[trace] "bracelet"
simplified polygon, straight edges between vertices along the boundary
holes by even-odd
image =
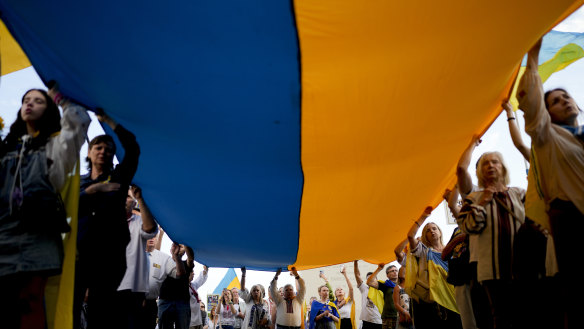
[[[517,118],[513,117],[511,117],[506,120],[508,121],[514,120]]]

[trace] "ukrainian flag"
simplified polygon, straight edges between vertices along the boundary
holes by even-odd
[[[446,282],[446,278],[448,273],[448,266],[446,262],[440,258],[440,253],[434,252],[428,252],[428,266],[430,290],[430,295],[432,299],[440,305],[454,312],[459,313],[454,293],[454,286]]]
[[[302,0],[139,1],[113,1],[85,2],[66,0],[36,1],[31,12],[31,1],[0,0],[0,49],[3,75],[33,64],[43,81],[58,80],[63,93],[91,108],[101,107],[138,137],[141,148],[140,167],[134,179],[148,196],[149,206],[169,235],[197,251],[197,261],[213,267],[273,270],[293,265],[299,270],[363,259],[375,264],[392,261],[385,244],[401,241],[412,223],[397,219],[416,218],[425,207],[440,204],[445,187],[454,185],[456,162],[473,134],[483,133],[500,113],[502,100],[509,98],[524,54],[544,33],[583,4],[584,0],[520,1],[494,0],[490,1]],[[550,73],[580,58],[582,33],[551,32],[543,41],[541,60],[548,60],[570,43],[550,65]],[[335,252],[314,252],[322,239],[322,232],[313,228],[334,221],[337,235],[355,237],[355,243],[340,245]],[[235,227],[246,241],[217,239],[214,234],[201,234]],[[369,240],[370,227],[392,226],[383,239]],[[427,170],[427,158],[433,158],[432,170]],[[355,218],[363,218],[362,225],[354,226]]]
[[[223,278],[217,286],[213,292],[213,294],[221,294],[224,288],[231,289],[235,287],[236,288],[241,289],[241,287],[240,282],[233,268],[229,268],[227,272]]]

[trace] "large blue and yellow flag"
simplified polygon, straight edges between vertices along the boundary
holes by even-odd
[[[121,1],[106,0],[95,2],[64,0],[44,1],[0,0],[0,17],[6,26],[0,39],[3,75],[32,64],[44,81],[58,80],[63,93],[91,108],[101,107],[138,137],[142,153],[135,180],[149,197],[149,206],[173,240],[190,245],[197,251],[197,260],[209,266],[272,269],[293,265],[299,270],[364,258],[375,263],[388,263],[392,257],[385,246],[402,240],[414,218],[427,206],[437,205],[445,188],[454,184],[456,162],[472,136],[484,132],[499,114],[501,101],[509,97],[525,52],[552,27],[583,4],[584,0],[530,1],[479,1],[453,0],[448,2],[379,0],[315,0]],[[335,223],[335,235],[354,237],[356,243],[337,246],[334,252],[319,252],[323,223]],[[382,239],[369,240],[371,227],[389,227]],[[243,239],[217,239],[217,232],[232,230]],[[560,48],[576,41],[564,41]]]
[[[221,294],[224,288],[225,289],[229,289],[236,288],[241,289],[241,285],[239,280],[234,269],[233,268],[229,268],[226,273],[222,280],[219,283],[215,289],[214,288],[213,294]]]
[[[446,282],[448,271],[448,264],[440,258],[440,253],[434,252],[428,252],[428,267],[430,291],[430,295],[431,299],[449,310],[459,313],[454,293],[454,286]]]
[[[429,287],[428,291],[430,300],[434,301],[440,305],[455,312],[459,313],[454,295],[454,286],[446,282],[448,271],[448,266],[446,262],[442,260],[439,253],[430,251],[428,254],[428,271]],[[413,298],[417,298],[413,292],[415,289],[418,282],[419,268],[419,259],[411,253],[407,253],[406,266],[406,279],[404,285],[407,293]]]
[[[48,329],[73,328],[73,301],[75,270],[76,250],[78,219],[78,210],[80,190],[80,163],[78,160],[75,169],[69,174],[61,193],[64,202],[69,224],[71,228],[70,232],[66,233],[63,238],[64,250],[64,258],[62,272],[60,275],[49,278],[45,291],[45,303]]]

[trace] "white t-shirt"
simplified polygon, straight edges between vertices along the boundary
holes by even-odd
[[[176,264],[169,255],[155,249],[151,252],[147,253],[149,257],[150,262],[149,281],[148,279],[149,288],[146,294],[146,299],[155,300],[159,295],[161,285],[164,280],[169,276],[176,278]]]
[[[231,308],[234,305],[226,305],[229,306],[229,309],[223,305],[221,305],[221,307],[219,317],[219,324],[222,325],[234,326],[235,320],[235,314],[232,313]]]
[[[149,285],[149,260],[145,250],[146,248],[147,240],[155,237],[158,232],[157,227],[152,233],[148,233],[142,230],[142,219],[140,215],[133,214],[128,220],[130,235],[130,241],[127,245],[126,250],[126,272],[117,290],[130,290],[133,292],[147,292]]]
[[[352,317],[351,316],[351,310],[353,301],[351,300],[345,304],[340,308],[338,308],[338,311],[341,319],[348,318]]]
[[[382,324],[381,316],[380,312],[373,302],[368,298],[369,286],[363,281],[358,287],[361,293],[362,301],[362,307],[360,315],[361,320],[376,324]]]

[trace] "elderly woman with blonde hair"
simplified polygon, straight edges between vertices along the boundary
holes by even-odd
[[[514,305],[513,280],[512,269],[514,237],[525,220],[525,212],[524,208],[525,190],[517,187],[508,187],[509,181],[509,174],[500,152],[487,152],[480,157],[477,167],[477,174],[479,186],[482,190],[469,194],[465,200],[457,220],[461,230],[470,235],[469,247],[470,251],[470,263],[476,262],[477,270],[477,280],[482,283],[489,298],[494,323],[496,328],[505,328],[513,326]]]
[[[246,268],[242,266],[241,270],[242,274],[240,295],[245,302],[245,317],[242,324],[242,329],[253,329],[268,328],[271,316],[270,315],[270,304],[264,299],[265,295],[265,288],[260,284],[254,284],[249,291],[245,286],[246,280]]]

